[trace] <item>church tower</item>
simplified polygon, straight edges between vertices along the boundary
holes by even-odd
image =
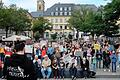
[[[44,0],[37,0],[37,11],[44,11],[45,5],[45,4]]]

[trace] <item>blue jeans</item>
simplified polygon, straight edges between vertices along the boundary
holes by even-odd
[[[92,69],[95,73],[96,71],[96,63],[93,63],[92,65]]]
[[[60,77],[63,78],[65,74],[64,75],[65,69],[64,68],[60,68],[59,71]]]
[[[48,68],[42,68],[41,71],[43,78],[49,78],[51,74],[52,70],[51,67],[46,67]]]
[[[77,68],[75,66],[74,68],[70,68],[69,73],[70,71],[70,75],[76,77],[77,72]]]
[[[116,72],[116,62],[112,62],[112,72]]]

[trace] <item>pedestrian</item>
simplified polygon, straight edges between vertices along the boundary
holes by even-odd
[[[6,59],[5,62],[3,70],[3,76],[8,80],[37,80],[36,73],[34,65],[32,61],[28,59],[24,52],[25,44],[21,42],[17,44],[16,43],[15,48],[16,52],[9,58]]]
[[[116,67],[117,57],[115,51],[112,51],[111,59],[112,65],[112,72],[116,72]]]
[[[120,65],[120,44],[117,50],[118,60],[118,66],[117,66],[119,69]]]
[[[111,61],[109,51],[107,51],[107,53],[105,57],[104,58],[104,63],[105,61],[104,65],[105,63],[105,67],[104,71],[108,70],[110,73],[110,65]]]
[[[93,56],[92,59],[92,69],[95,73],[96,71],[96,56]]]

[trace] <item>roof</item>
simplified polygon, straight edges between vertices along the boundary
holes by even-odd
[[[77,4],[79,5],[75,5],[74,8],[75,9],[81,9],[81,7],[84,7],[90,9],[94,11],[97,11],[99,9],[93,4]]]
[[[51,16],[51,12],[53,12],[53,15],[56,16],[60,16],[60,11],[61,13],[62,11],[64,16],[68,16],[69,15],[64,15],[64,12],[69,13],[70,12],[73,10],[75,4],[65,4],[57,3],[59,4],[55,4],[51,7],[46,10],[45,15],[46,16]],[[55,15],[56,11],[58,14],[59,15]],[[69,11],[69,6],[71,9]],[[62,9],[63,10],[60,9],[61,7]],[[66,9],[65,10],[65,8],[66,8]]]
[[[44,12],[42,11],[37,11],[35,12],[31,12],[31,14],[33,18],[42,17]]]
[[[44,16],[70,16],[72,11],[75,9],[79,9],[83,6],[84,6],[91,9],[95,11],[97,11],[97,7],[95,5],[91,4],[79,4],[75,5],[77,4],[65,3],[58,3],[56,4],[55,4],[49,8],[45,11],[44,12],[42,11],[31,12],[31,14],[33,17],[34,18]]]

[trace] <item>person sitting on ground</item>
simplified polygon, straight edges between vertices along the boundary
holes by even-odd
[[[76,65],[77,67],[77,60],[74,58],[71,60],[70,67],[69,71],[72,78],[72,80],[76,79],[77,70]]]
[[[65,64],[62,58],[60,60],[60,65],[59,70],[60,78],[63,78],[64,80],[65,72],[64,74],[65,70]]]
[[[81,63],[81,68],[83,72],[84,78],[87,78],[89,73],[89,61],[84,57]]]
[[[52,67],[53,75],[55,79],[58,78],[59,78],[59,69],[57,59],[55,58],[52,62]]]
[[[51,74],[52,71],[51,66],[51,60],[47,57],[49,56],[45,55],[43,60],[42,63],[42,67],[41,72],[43,76],[43,78],[49,78]]]
[[[35,59],[34,57],[33,63],[34,63],[37,75],[38,78],[41,78],[41,61],[42,60],[38,59],[38,55],[35,55]]]

